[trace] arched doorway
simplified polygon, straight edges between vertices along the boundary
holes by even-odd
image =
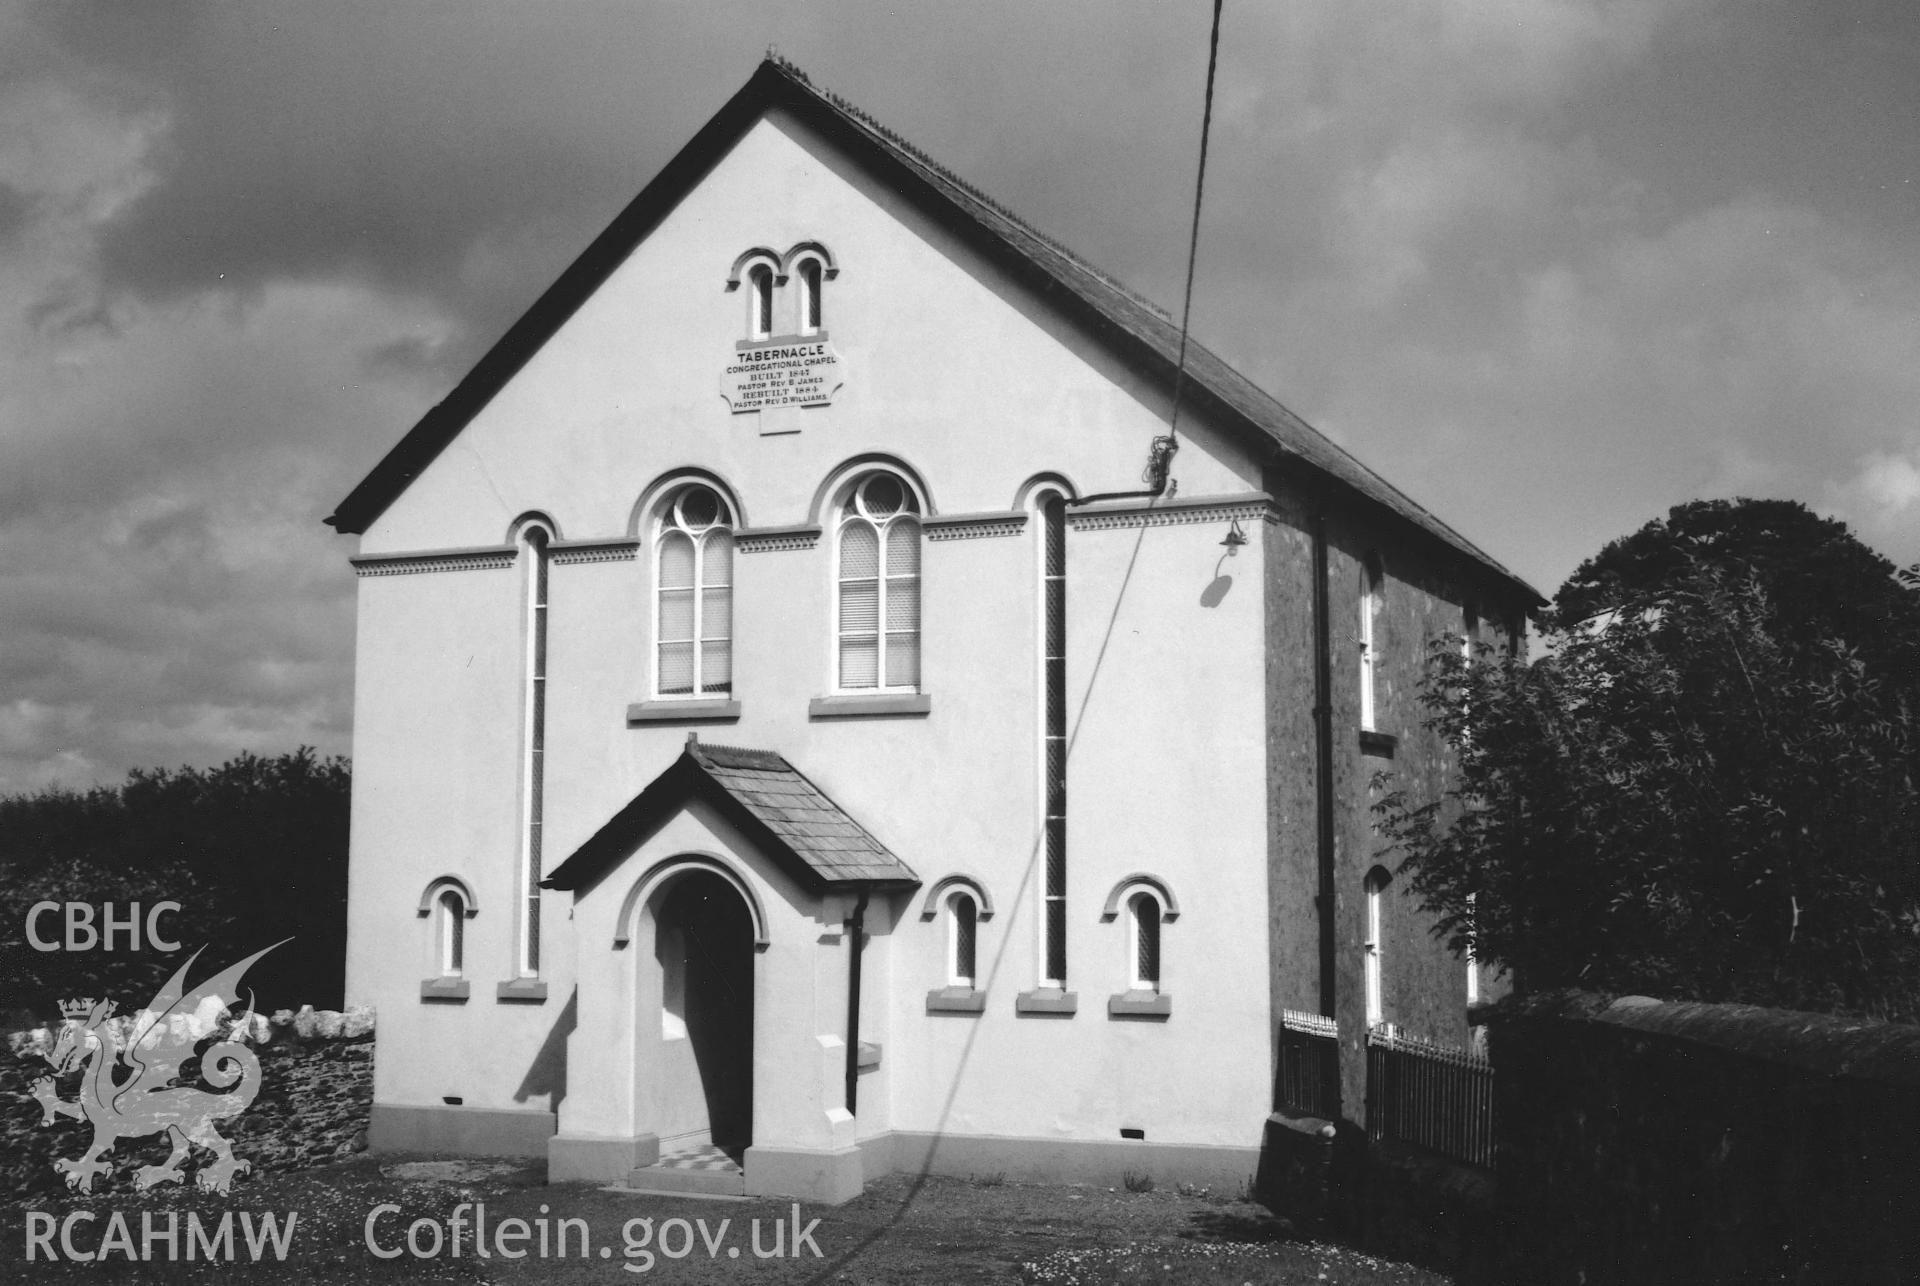
[[[752,1142],[754,935],[752,916],[737,889],[716,873],[694,870],[670,880],[654,895],[655,961],[660,972],[659,1136],[664,1147],[710,1144],[736,1156]]]

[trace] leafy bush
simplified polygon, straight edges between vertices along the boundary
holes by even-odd
[[[1904,1018],[1920,1018],[1920,679],[1913,673],[1914,637],[1883,637],[1879,631],[1920,621],[1920,594],[1895,577],[1892,565],[1801,509],[1800,543],[1773,539],[1783,502],[1761,502],[1768,540],[1743,530],[1739,506],[1686,507],[1585,565],[1539,623],[1546,654],[1531,666],[1511,657],[1461,658],[1457,640],[1435,641],[1423,701],[1459,763],[1454,788],[1434,803],[1392,791],[1382,801],[1379,820],[1453,947],[1510,967],[1523,986],[1564,986]],[[1852,599],[1828,610],[1803,555],[1820,545],[1815,565]],[[1710,539],[1674,537],[1707,527]]]
[[[0,800],[0,917],[13,926],[0,957],[0,1007],[49,1016],[60,998],[76,995],[112,996],[127,1010],[145,1002],[194,949],[205,946],[196,978],[286,937],[293,940],[264,958],[245,979],[262,1010],[301,1005],[339,1008],[343,991],[350,770],[344,757],[320,759],[310,747],[271,758],[246,753],[215,769],[135,770],[123,785],[80,792],[56,788]],[[113,951],[39,952],[26,943],[26,912],[38,901],[84,901],[96,907],[111,900],[121,916],[134,901],[145,910],[169,899],[182,905],[159,922],[163,934],[182,944],[182,952],[126,951],[123,938]],[[42,938],[58,936],[59,916],[50,912],[39,921]]]

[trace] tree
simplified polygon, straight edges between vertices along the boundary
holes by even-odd
[[[1440,801],[1422,804],[1397,791],[1382,799],[1381,827],[1398,845],[1417,892],[1455,948],[1510,967],[1525,986],[1567,986],[1913,1018],[1920,1014],[1920,695],[1909,638],[1886,636],[1920,619],[1920,592],[1845,530],[1785,501],[1685,505],[1582,565],[1538,622],[1546,653],[1531,666],[1511,657],[1462,659],[1456,641],[1436,641],[1423,701],[1458,762],[1453,786]]]
[[[1699,568],[1715,568],[1732,575],[1753,573],[1775,607],[1770,629],[1789,646],[1818,653],[1823,638],[1845,642],[1874,672],[1915,682],[1920,670],[1920,595],[1901,590],[1908,575],[1853,536],[1843,522],[1821,518],[1795,500],[1700,500],[1677,506],[1632,534],[1611,542],[1574,572],[1556,594],[1554,607],[1560,621],[1575,622],[1602,614],[1656,609],[1671,590],[1686,585]]]
[[[0,1008],[32,1010],[44,1016],[64,997],[82,994],[115,998],[128,1012],[147,1000],[195,948],[207,948],[196,971],[211,971],[283,938],[293,939],[249,971],[248,983],[263,1008],[340,1005],[344,980],[345,913],[350,772],[346,760],[304,748],[271,758],[245,753],[216,769],[134,770],[122,785],[78,792],[56,788],[0,800],[0,918],[14,927],[0,961]],[[136,900],[146,909],[165,899],[182,905],[161,927],[184,947],[179,954],[152,951],[38,952],[24,942],[26,913],[38,901],[115,904],[121,915]],[[48,914],[40,924],[43,937],[57,932],[57,917]]]

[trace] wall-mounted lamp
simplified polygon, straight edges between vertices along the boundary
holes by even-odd
[[[1244,534],[1237,519],[1233,519],[1228,534],[1220,543],[1226,548],[1229,556],[1236,554],[1239,548],[1248,543],[1248,537]]]

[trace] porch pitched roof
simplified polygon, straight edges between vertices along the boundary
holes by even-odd
[[[710,803],[805,886],[819,892],[830,888],[913,887],[921,882],[913,871],[783,757],[774,751],[703,744],[691,736],[681,757],[600,828],[542,882],[543,887],[574,891],[596,882],[687,801],[698,798]]]

